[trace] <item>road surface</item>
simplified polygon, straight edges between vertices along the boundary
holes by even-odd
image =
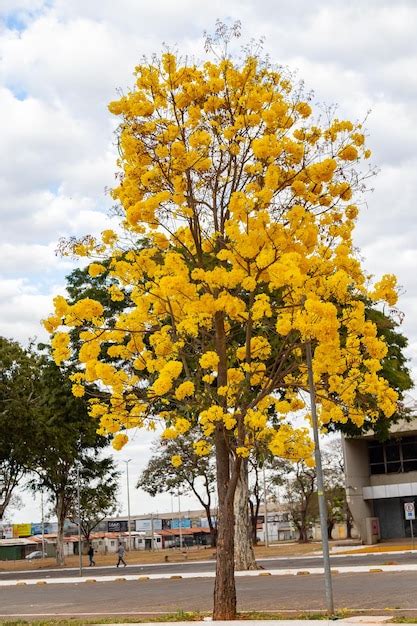
[[[211,611],[212,605],[213,579],[193,578],[194,579],[132,581],[5,587],[0,588],[0,618],[16,616],[61,616],[148,615],[181,611]],[[417,573],[407,572],[394,573],[340,574],[334,576],[334,592],[336,608],[365,609],[373,612],[388,608],[408,610],[410,615],[417,615]],[[308,576],[281,576],[245,577],[237,579],[238,607],[240,611],[265,611],[302,610],[310,612],[324,608],[323,592],[324,586],[322,575]]]
[[[214,559],[213,561],[141,565],[129,565],[125,568],[117,568],[113,566],[97,567],[87,567],[87,560],[83,569],[84,575],[90,575],[96,577],[112,574],[123,575],[122,573],[143,575],[163,573],[204,572],[214,571],[215,567]],[[379,554],[371,555],[367,554],[342,556],[331,556],[331,567],[335,569],[344,566],[367,565],[371,567],[394,562],[400,564],[417,564],[417,554],[408,552],[397,554]],[[259,559],[257,563],[265,569],[294,569],[303,570],[314,567],[323,567],[322,557],[313,557],[299,557]],[[76,576],[79,569],[73,568],[43,569],[37,570],[0,572],[0,580],[14,580],[58,578],[64,576]]]

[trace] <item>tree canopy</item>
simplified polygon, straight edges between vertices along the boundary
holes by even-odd
[[[86,540],[89,541],[91,533],[98,525],[105,518],[115,514],[118,508],[118,481],[120,474],[115,467],[114,461],[111,457],[97,458],[91,456],[83,459],[79,471],[80,493],[80,515],[78,509],[75,485],[73,491],[73,496],[68,508],[68,518],[75,523],[80,524],[82,533]]]
[[[24,349],[16,342],[0,336],[0,521],[13,496],[14,491],[23,475],[30,470],[33,463],[33,439],[35,430],[40,392],[38,379],[39,363],[39,357],[30,349]]]
[[[57,366],[48,355],[43,355],[38,374],[40,389],[40,396],[37,411],[36,427],[32,435],[33,444],[28,447],[33,451],[33,462],[32,469],[36,476],[31,481],[31,485],[34,490],[42,489],[48,492],[58,523],[57,550],[57,560],[61,565],[64,561],[63,544],[64,521],[68,518],[76,494],[77,476],[77,466],[82,474],[94,465],[98,453],[107,443],[106,438],[97,434],[96,425],[88,414],[87,405],[84,399],[74,396],[71,391],[72,383],[69,377],[70,373],[66,368]]]

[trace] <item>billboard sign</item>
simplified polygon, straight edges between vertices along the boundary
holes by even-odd
[[[127,532],[128,530],[128,521],[126,520],[112,520],[114,521],[109,521],[107,522],[108,532]]]
[[[135,527],[136,531],[152,532],[152,525],[155,532],[162,529],[162,519],[147,519],[141,519],[135,521]]]
[[[23,523],[25,524],[13,524],[13,537],[17,538],[20,537],[28,537],[31,535],[32,529],[32,524],[27,524]]]
[[[180,520],[178,519],[172,519],[171,525],[171,529],[187,528],[191,528],[191,519],[184,518]]]
[[[42,524],[40,523],[32,523],[31,526],[31,534],[34,535],[41,535],[42,533]],[[45,527],[44,529],[44,533],[46,533]]]

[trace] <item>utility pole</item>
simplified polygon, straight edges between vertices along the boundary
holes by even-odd
[[[320,518],[321,533],[325,580],[325,594],[327,610],[329,615],[334,615],[334,605],[332,585],[331,569],[329,553],[328,531],[327,522],[327,509],[324,494],[324,483],[319,438],[318,424],[316,408],[316,397],[313,373],[312,360],[311,341],[306,341],[306,358],[308,374],[308,381],[310,397],[311,412],[313,432],[315,448],[315,459],[317,474],[317,488]]]
[[[129,476],[129,463],[132,459],[122,461],[126,464],[126,470],[127,492],[127,497],[128,519],[128,545],[130,551],[132,549],[131,538],[131,524],[130,503],[130,497]]]
[[[82,550],[81,527],[81,515],[80,492],[80,471],[79,464],[77,464],[77,505],[78,527],[78,539],[79,561],[79,574],[81,577],[83,573],[82,566]]]
[[[178,490],[178,512],[179,532],[179,536],[180,548],[182,551],[183,546],[182,527],[181,512],[180,493]]]
[[[43,488],[41,491],[41,523],[42,543],[42,559],[44,559],[45,551],[45,536],[44,515],[44,505]]]
[[[263,467],[263,477],[264,499],[264,537],[265,547],[269,547],[269,539],[268,518],[267,503],[266,480],[265,467]]]

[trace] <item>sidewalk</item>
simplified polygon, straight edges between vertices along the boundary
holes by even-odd
[[[382,624],[392,619],[391,615],[360,615],[356,617],[348,617],[344,619],[333,620],[324,618],[319,620],[306,619],[276,620],[232,620],[225,622],[218,620],[212,623],[218,626],[328,626],[336,621],[345,624],[359,624],[362,626],[375,626],[375,624]],[[164,626],[191,626],[205,626],[212,621],[211,618],[207,618],[203,621],[197,622],[158,622]],[[128,624],[95,624],[91,626],[136,626],[131,622]],[[135,625],[138,626],[155,626],[155,622],[142,622]]]

